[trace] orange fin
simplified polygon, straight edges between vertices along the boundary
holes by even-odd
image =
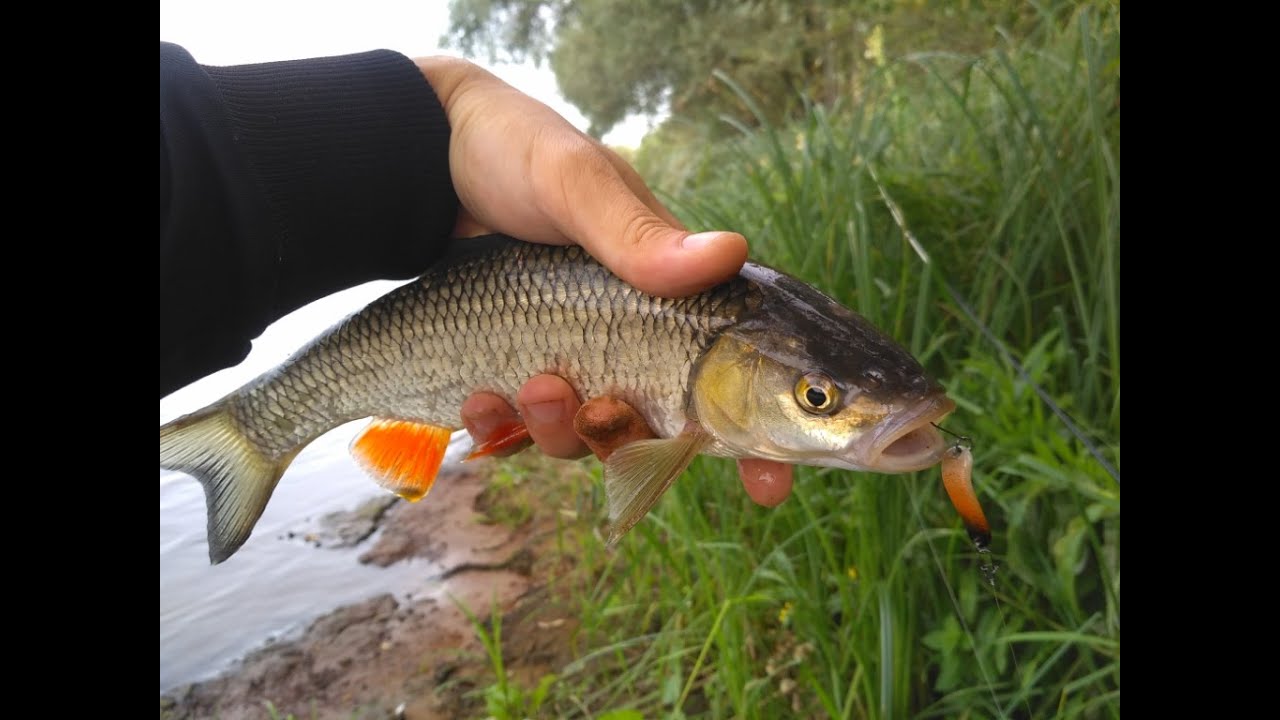
[[[379,484],[410,501],[416,501],[426,496],[433,484],[442,462],[452,433],[446,428],[397,420],[375,419],[351,444],[351,452],[365,471],[372,475]]]
[[[466,462],[514,448],[529,441],[530,436],[526,426],[521,423],[513,423],[507,426],[503,426],[493,433],[483,442],[476,444],[471,453],[463,460]]]

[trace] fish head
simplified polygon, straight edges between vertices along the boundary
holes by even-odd
[[[752,307],[738,322],[722,331],[697,362],[691,374],[690,411],[701,427],[732,455],[801,464],[890,473],[907,472],[928,468],[941,461],[946,445],[933,423],[954,410],[955,404],[910,353],[863,318],[803,282],[766,267],[748,264],[741,274],[759,290]]]

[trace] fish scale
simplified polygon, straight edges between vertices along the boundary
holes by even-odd
[[[718,330],[735,322],[747,306],[748,285],[742,281],[726,283],[708,294],[682,299],[649,298],[617,278],[579,248],[509,242],[488,253],[480,242],[470,254],[384,296],[302,349],[281,366],[233,394],[228,403],[237,425],[264,454],[276,460],[339,424],[370,416],[395,418],[457,429],[462,402],[475,391],[489,391],[512,401],[521,384],[537,374],[553,373],[564,377],[582,398],[609,394],[629,402],[660,433],[676,434],[684,424],[685,388],[691,366]]]

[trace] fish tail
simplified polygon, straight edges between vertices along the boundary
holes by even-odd
[[[184,472],[196,478],[202,485],[206,496],[208,522],[207,535],[211,564],[218,564],[234,554],[246,541],[262,513],[278,481],[301,447],[278,460],[269,457],[256,447],[236,424],[224,401],[166,424],[160,428],[160,464],[162,468]]]

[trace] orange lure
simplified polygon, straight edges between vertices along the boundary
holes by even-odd
[[[972,482],[973,457],[969,448],[959,443],[947,449],[942,460],[942,475],[944,487],[949,497],[965,524],[970,537],[980,550],[988,547],[991,539],[990,527],[976,495]]]

